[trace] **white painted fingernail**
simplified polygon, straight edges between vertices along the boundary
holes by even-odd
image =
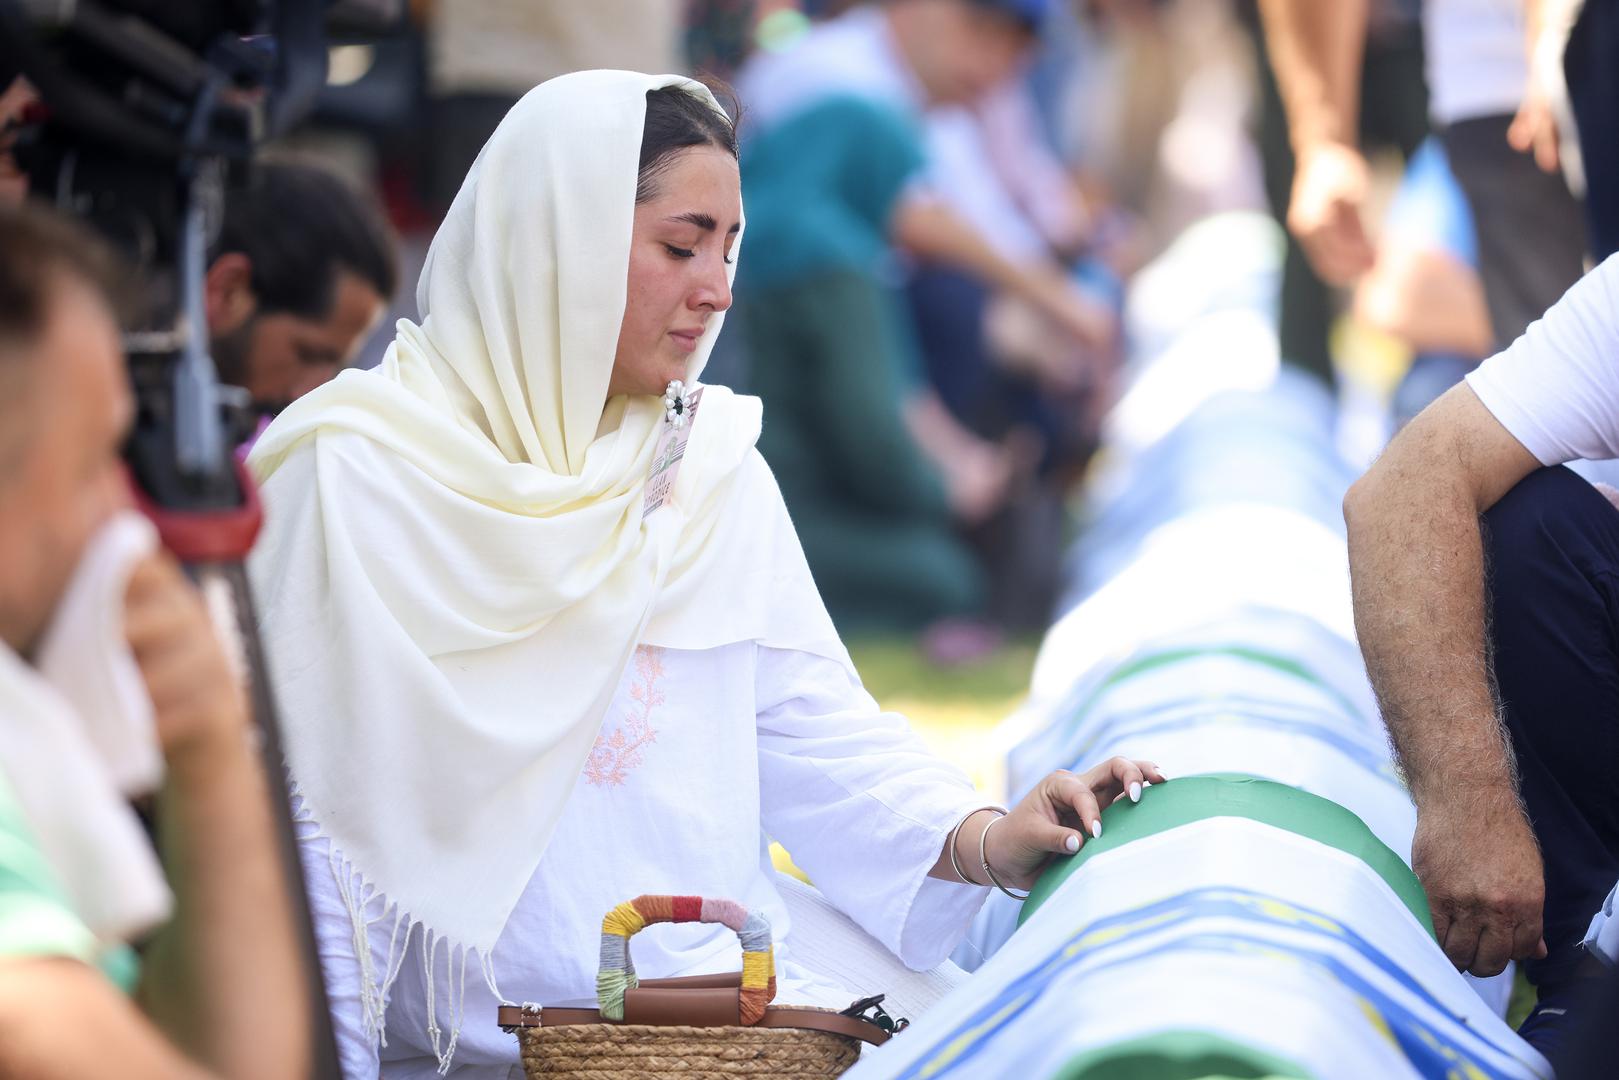
[[[1142,788],[1140,782],[1132,782],[1129,790],[1131,801],[1135,803],[1139,801]]]
[[[1091,822],[1090,829],[1091,833],[1094,838],[1099,838],[1101,834],[1102,828],[1100,820],[1096,819]]]
[[[1080,847],[1080,839],[1077,835],[1071,834],[1065,838],[1065,846],[1068,852],[1073,853],[1077,852]]]

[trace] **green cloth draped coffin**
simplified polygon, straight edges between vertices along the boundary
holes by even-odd
[[[1268,224],[1239,219],[1204,223],[1139,278],[1135,288],[1175,302],[1136,305],[1134,340],[1161,342],[1115,414],[1109,470],[1094,483],[1088,530],[1074,556],[1076,592],[1043,643],[1027,707],[1008,721],[1010,793],[1015,797],[1053,768],[1081,768],[1118,753],[1158,761],[1171,781],[1104,810],[1102,836],[1050,868],[1024,905],[992,901],[959,958],[977,974],[902,1036],[848,1074],[852,1080],[966,1077],[1169,1080],[1209,1077],[1368,1078],[1550,1078],[1549,1065],[1499,1018],[1501,982],[1475,984],[1455,971],[1436,944],[1423,891],[1407,865],[1415,811],[1395,773],[1353,636],[1339,502],[1351,476],[1333,451],[1332,405],[1317,387],[1278,369],[1268,314],[1245,299],[1265,295],[1280,243]],[[1169,307],[1178,311],[1179,328],[1141,324]]]

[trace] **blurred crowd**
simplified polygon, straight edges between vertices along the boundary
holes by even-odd
[[[737,119],[744,222],[731,311],[702,379],[764,400],[761,452],[775,474],[817,586],[840,634],[913,634],[937,663],[964,663],[1049,623],[1076,521],[1072,510],[1131,369],[1131,279],[1191,223],[1228,209],[1268,211],[1287,244],[1275,304],[1275,357],[1353,403],[1368,386],[1378,399],[1368,451],[1522,335],[1619,242],[1619,4],[1606,0],[1046,0],[413,0],[386,34],[330,42],[327,81],[307,122],[263,150],[228,196],[206,263],[203,312],[213,364],[248,406],[239,454],[291,403],[350,367],[380,364],[401,319],[418,315],[412,289],[434,235],[502,117],[534,86],[562,73],[601,68],[700,75]],[[269,903],[255,927],[219,921],[217,951],[199,950],[196,925],[228,906],[219,897],[274,889],[279,871],[258,764],[241,745],[246,709],[197,598],[148,535],[96,556],[134,576],[129,633],[148,682],[167,664],[180,674],[151,704],[180,810],[160,824],[189,855],[166,868],[182,921],[153,947],[171,993],[140,1004],[181,1052],[247,1075],[261,1032],[218,993],[262,968],[284,1031],[297,1031],[299,972],[273,955],[293,952],[293,914]],[[49,354],[51,409],[97,409],[49,432],[61,453],[31,455],[35,430],[9,418],[0,436],[10,488],[0,488],[4,692],[22,702],[90,535],[124,485],[118,454],[131,411],[116,335],[117,275],[62,222],[9,208],[31,194],[11,150],[48,105],[23,77],[0,71],[0,338]],[[1587,845],[1571,858],[1598,871],[1576,889],[1547,871],[1548,940],[1517,943],[1548,1003],[1576,970],[1571,951],[1619,844],[1612,782],[1596,778],[1564,816]],[[36,952],[90,959],[116,980],[117,956],[36,920]],[[167,897],[135,912],[115,903],[93,927],[99,940],[149,928],[169,913]],[[42,782],[20,792],[30,819],[62,810],[75,788]],[[1513,793],[1511,822],[1526,853],[1558,843],[1528,829]],[[108,867],[93,867],[72,900],[94,905]],[[1612,330],[1619,316],[1586,293],[1587,323]],[[186,1075],[166,1042],[151,1074]],[[1587,728],[1556,752],[1578,757]],[[0,834],[21,818],[0,802]],[[193,1011],[214,1029],[187,1033]],[[73,317],[59,318],[58,278]],[[303,1051],[289,1036],[280,1065]]]
[[[769,419],[762,446],[782,482],[823,594],[843,630],[922,632],[935,658],[972,657],[1006,633],[1044,625],[1067,527],[1064,507],[1082,479],[1128,352],[1120,300],[1130,275],[1188,223],[1220,210],[1266,206],[1290,231],[1277,311],[1281,359],[1335,385],[1355,359],[1342,327],[1370,336],[1379,393],[1388,367],[1405,373],[1392,405],[1395,422],[1408,418],[1544,311],[1613,240],[1600,192],[1609,149],[1582,150],[1581,130],[1603,130],[1605,5],[1509,0],[1353,0],[1319,10],[1279,0],[890,0],[884,3],[766,0],[624,0],[583,6],[420,0],[392,38],[336,45],[322,104],[292,148],[321,155],[380,196],[402,237],[406,285],[462,178],[506,109],[536,81],[588,66],[690,72],[731,86],[741,118],[750,255],[741,262],[736,311],[704,378],[762,396]],[[388,318],[356,362],[375,363],[392,334]],[[414,315],[408,287],[394,301],[394,314]]]
[[[734,90],[728,102],[740,114],[749,256],[741,262],[736,308],[704,378],[764,398],[768,420],[761,446],[780,479],[823,594],[842,630],[921,632],[937,660],[976,656],[1005,634],[1045,625],[1068,524],[1064,509],[1084,476],[1128,351],[1121,303],[1128,277],[1188,223],[1215,211],[1266,205],[1290,230],[1277,310],[1281,359],[1335,385],[1343,375],[1342,314],[1396,357],[1395,421],[1408,418],[1539,315],[1617,238],[1604,193],[1612,140],[1578,138],[1606,123],[1612,67],[1599,61],[1610,30],[1606,5],[1552,0],[1351,0],[1317,8],[1281,0],[802,0],[618,0],[578,5],[476,0],[415,0],[388,34],[331,43],[328,82],[309,121],[265,152],[251,183],[235,195],[208,272],[208,315],[214,356],[226,381],[248,388],[263,418],[346,366],[378,363],[400,317],[416,314],[411,286],[436,226],[499,119],[532,86],[562,72],[595,67],[693,73]],[[21,78],[0,99],[13,124],[38,102]]]
[[[1220,1],[1167,5],[1140,0],[1074,5],[1035,0],[886,3],[664,2],[540,5],[469,1],[418,5],[396,39],[334,48],[332,81],[313,122],[293,142],[344,163],[360,183],[380,191],[401,234],[406,265],[419,258],[482,143],[511,104],[538,80],[588,66],[691,72],[732,88],[741,123],[747,256],[740,261],[736,307],[703,378],[761,396],[768,416],[761,447],[782,485],[823,596],[843,631],[921,633],[937,660],[975,657],[1006,633],[1043,627],[1055,594],[1067,499],[1081,480],[1115,389],[1124,345],[1120,319],[1124,280],[1181,221],[1257,199],[1256,171],[1241,145],[1243,41],[1232,15]],[[1159,133],[1200,109],[1178,176],[1161,177]]]

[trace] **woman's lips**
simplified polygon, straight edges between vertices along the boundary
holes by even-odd
[[[695,351],[698,340],[702,334],[702,330],[672,330],[669,335],[681,349],[687,352]]]

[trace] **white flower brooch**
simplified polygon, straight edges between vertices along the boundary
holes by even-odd
[[[666,422],[677,430],[687,425],[690,408],[690,399],[681,380],[673,380],[668,384],[663,399]]]

